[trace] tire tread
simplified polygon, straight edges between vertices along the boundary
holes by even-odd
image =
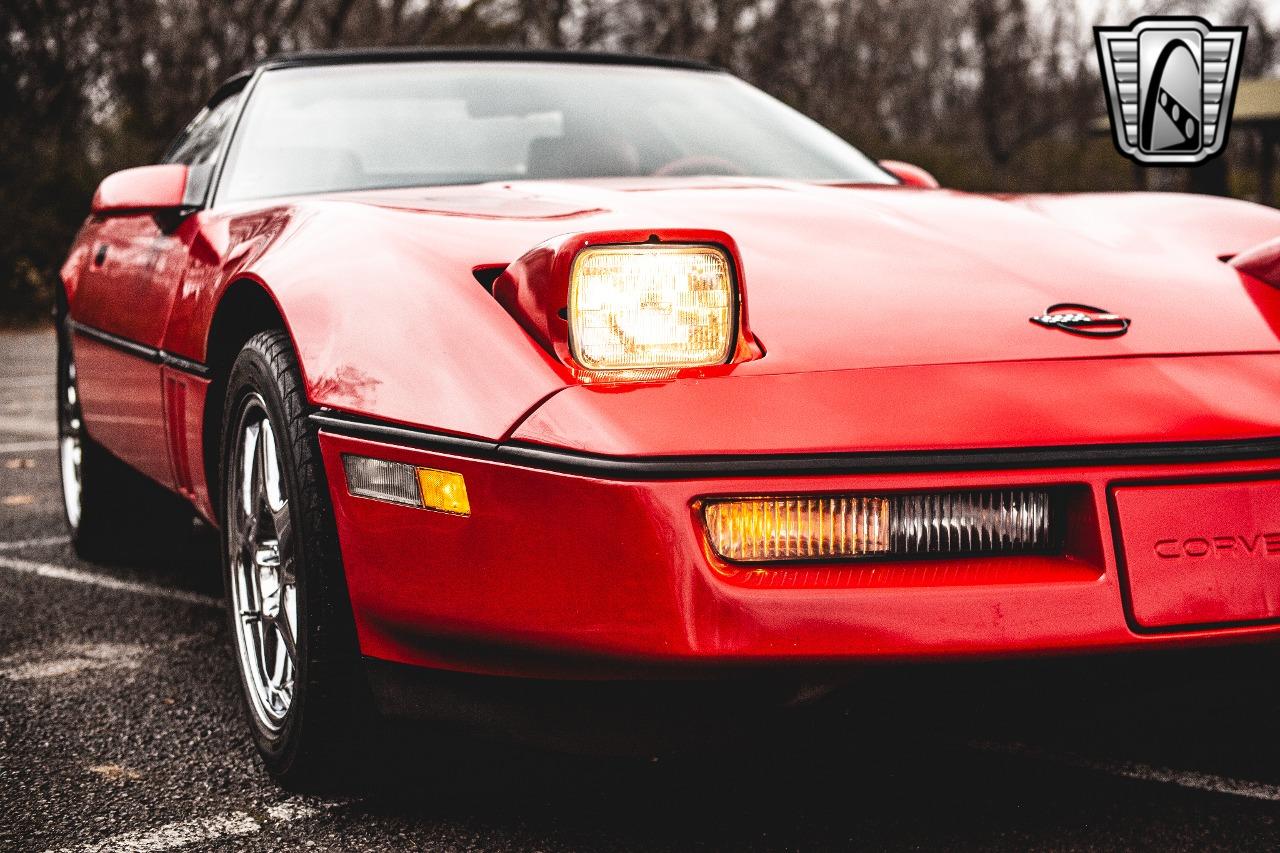
[[[372,703],[362,668],[323,462],[297,359],[287,332],[276,329],[257,333],[247,341],[232,367],[223,421],[222,488],[227,490],[228,424],[245,390],[252,387],[265,399],[270,414],[273,395],[283,415],[284,424],[273,423],[276,440],[286,442],[289,451],[281,455],[293,469],[284,475],[290,486],[289,499],[294,504],[300,578],[299,596],[305,599],[306,617],[299,622],[306,666],[295,696],[297,718],[286,725],[280,744],[273,744],[255,729],[257,745],[269,771],[281,785],[296,791],[329,791],[346,787],[361,775],[365,736],[373,727]],[[223,542],[224,565],[229,574],[228,550]]]

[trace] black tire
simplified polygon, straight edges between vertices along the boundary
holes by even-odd
[[[143,564],[172,559],[173,552],[190,541],[194,511],[183,499],[126,465],[90,438],[85,429],[79,403],[74,354],[64,312],[58,314],[57,383],[57,406],[59,430],[59,461],[64,500],[64,515],[73,548],[79,557],[98,563]]]
[[[295,355],[284,331],[259,332],[246,343],[232,366],[228,380],[221,435],[221,540],[231,642],[240,676],[244,704],[253,739],[269,773],[283,786],[297,791],[329,791],[348,787],[361,778],[361,756],[366,752],[375,717],[360,659],[326,478]],[[277,671],[293,673],[287,704],[270,686],[272,666],[254,669],[269,658],[279,662],[282,651],[287,659]],[[258,465],[276,472],[277,488],[256,487]],[[245,469],[248,453],[264,452],[269,440],[273,449],[270,463],[254,458]],[[263,573],[274,574],[276,592],[273,605]],[[274,566],[260,555],[275,546]],[[246,435],[257,423],[257,434],[251,443]],[[292,628],[292,650],[284,636]]]

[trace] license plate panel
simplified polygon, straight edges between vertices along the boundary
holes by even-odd
[[[1280,620],[1280,481],[1254,481],[1230,483],[1116,487],[1112,493],[1119,531],[1119,556],[1127,589],[1131,618],[1141,628],[1162,629]]]

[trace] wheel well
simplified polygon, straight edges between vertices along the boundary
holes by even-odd
[[[205,362],[211,370],[211,381],[205,401],[203,429],[203,450],[205,478],[215,516],[220,515],[220,433],[224,398],[231,367],[243,346],[253,335],[265,330],[286,328],[283,318],[273,299],[259,283],[248,280],[239,280],[231,284],[223,294],[211,322]]]

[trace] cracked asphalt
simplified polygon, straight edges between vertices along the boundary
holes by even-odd
[[[52,389],[53,335],[42,331],[0,333],[0,850],[438,850],[442,851],[785,850],[1273,850],[1280,846],[1280,657],[1270,647],[1125,661],[1058,661],[1011,667],[942,667],[878,670],[853,683],[841,708],[767,721],[724,743],[639,760],[572,757],[456,740],[447,753],[412,728],[386,727],[395,749],[371,756],[379,781],[339,798],[296,797],[273,786],[261,768],[245,732],[219,599],[221,592],[212,533],[197,529],[189,545],[149,567],[96,566],[73,557],[63,532],[54,440]]]

